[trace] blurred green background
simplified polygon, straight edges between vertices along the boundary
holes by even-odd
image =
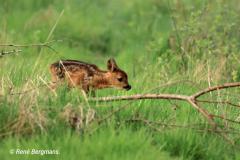
[[[240,70],[239,66],[240,52],[240,3],[236,0],[194,0],[63,0],[0,0],[0,44],[13,44],[17,45],[45,43],[54,40],[61,40],[48,44],[58,52],[54,52],[51,48],[38,46],[25,47],[0,46],[1,53],[21,48],[21,53],[5,55],[0,57],[0,148],[0,159],[125,159],[142,159],[146,160],[157,159],[240,159],[239,148],[233,147],[218,135],[208,131],[208,125],[199,113],[186,103],[173,101],[160,101],[150,100],[129,102],[87,103],[76,88],[70,91],[64,85],[57,90],[57,96],[40,85],[50,82],[49,65],[60,59],[74,59],[84,61],[98,65],[101,69],[106,69],[106,63],[109,57],[115,58],[120,68],[127,72],[129,77],[129,82],[132,86],[132,90],[128,92],[111,89],[97,91],[97,96],[126,95],[141,93],[169,93],[190,95],[201,88],[227,82],[236,82],[240,80]],[[11,155],[8,150],[17,148],[24,149],[56,149],[60,150],[60,155]],[[239,111],[226,105],[204,104],[207,109],[213,113],[221,115],[227,115],[233,119],[238,119]],[[213,100],[225,98],[238,103],[240,90],[236,89],[222,93],[215,93],[205,97]],[[192,125],[199,130],[194,130],[189,127],[172,127],[156,124],[150,125],[146,123],[131,121],[135,118],[161,122],[165,124],[182,125]],[[76,115],[83,122],[78,129],[71,128],[70,119]],[[91,125],[86,122],[92,110],[95,114]],[[239,146],[239,135],[230,135],[236,142]],[[28,91],[24,94],[8,95],[10,94]],[[239,129],[239,125],[235,123],[234,127]],[[106,115],[107,119],[99,123]],[[113,112],[118,108],[119,112]]]

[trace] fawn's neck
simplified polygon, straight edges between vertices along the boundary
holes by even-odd
[[[92,82],[92,84],[93,88],[97,89],[108,88],[112,87],[112,86],[109,80],[109,72],[101,72],[98,74],[94,75]]]

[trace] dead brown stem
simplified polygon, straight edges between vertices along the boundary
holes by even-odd
[[[235,130],[231,129],[222,131],[223,132],[215,130],[211,128],[207,128],[206,126],[203,128],[198,127],[202,125],[203,124],[193,124],[183,125],[173,124],[165,123],[158,121],[152,121],[147,119],[141,118],[133,118],[131,119],[126,120],[126,122],[141,122],[145,124],[151,124],[164,127],[172,128],[176,128],[191,129],[198,131],[203,131],[201,132],[207,131],[211,132],[224,133],[235,134],[240,135],[239,131],[234,129]]]
[[[207,88],[196,93],[191,96],[195,99],[196,99],[201,96],[214,91],[228,88],[238,87],[240,86],[240,82],[236,82],[232,83],[226,83],[222,85],[219,85],[212,87]]]
[[[225,101],[218,101],[204,100],[197,100],[197,102],[211,103],[216,104],[225,104],[230,105],[235,107],[240,108],[240,105],[232,103],[232,102],[225,100],[227,101],[223,100]]]
[[[57,52],[51,45],[52,43],[57,42],[62,42],[62,40],[51,40],[53,41],[48,41],[43,43],[29,44],[11,44],[13,43],[9,44],[0,44],[0,46],[9,47],[23,48],[34,47],[44,47],[48,48],[57,53]]]
[[[136,94],[138,95],[124,96],[118,96],[108,97],[94,98],[88,99],[91,101],[105,102],[114,101],[130,100],[134,100],[149,99],[163,99],[180,100],[187,101],[189,98],[189,96],[182,95],[168,94]]]
[[[240,124],[240,122],[238,121],[233,120],[228,118],[226,118],[223,116],[217,115],[213,115],[213,114],[210,116],[222,119],[226,121],[232,122],[233,123]]]
[[[206,110],[201,107],[196,103],[195,99],[188,99],[188,102],[196,109],[204,116],[212,127],[215,128],[217,127],[216,123],[214,122],[213,118]]]
[[[2,50],[0,53],[0,58],[5,55],[10,54],[22,52],[22,50],[14,49],[15,50],[7,51]]]

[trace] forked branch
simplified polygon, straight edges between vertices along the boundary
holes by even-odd
[[[108,97],[92,98],[88,100],[92,101],[105,102],[113,101],[132,100],[152,99],[167,99],[188,101],[190,100],[194,101],[198,102],[197,101],[201,102],[201,100],[198,100],[198,98],[204,95],[217,90],[220,90],[229,88],[240,87],[240,82],[235,82],[233,83],[226,83],[222,85],[219,85],[212,87],[207,88],[197,92],[189,96],[187,95],[169,94],[141,94],[126,96],[112,96]],[[222,101],[221,103],[226,103]]]
[[[215,115],[210,114],[210,113],[199,105],[198,102],[215,103],[223,104],[227,104],[237,108],[239,108],[239,105],[231,103],[232,102],[226,101],[214,101],[202,100],[198,100],[198,98],[211,92],[215,91],[229,88],[240,87],[240,82],[236,82],[234,83],[225,83],[225,84],[207,88],[199,91],[189,96],[188,95],[168,94],[141,94],[126,96],[120,96],[93,98],[89,99],[89,101],[108,102],[114,101],[131,100],[153,99],[174,100],[184,101],[188,103],[194,108],[199,111],[202,115],[215,130],[221,131],[221,128],[218,127],[216,121],[215,123],[214,118],[224,118]],[[233,143],[226,135],[222,134],[223,137],[233,144]],[[233,122],[233,120],[230,120],[225,118],[223,119]]]

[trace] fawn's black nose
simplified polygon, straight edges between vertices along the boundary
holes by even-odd
[[[131,89],[131,86],[129,85],[122,87],[127,90],[127,91]]]

